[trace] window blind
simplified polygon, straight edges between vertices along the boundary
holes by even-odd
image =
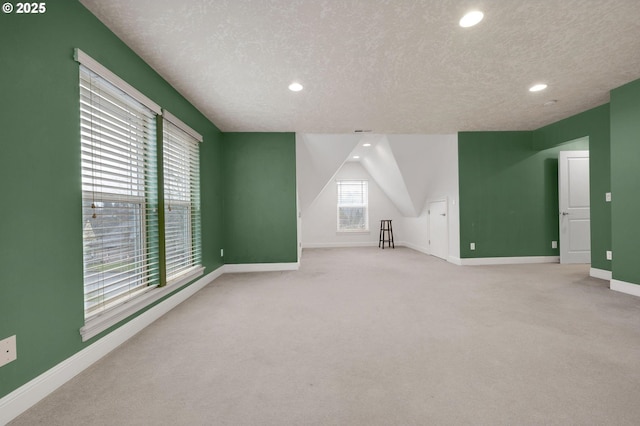
[[[368,231],[368,181],[364,180],[341,180],[337,182],[337,215],[338,231]]]
[[[185,125],[168,113],[164,113],[165,119],[163,123],[163,165],[164,187],[165,223],[165,243],[167,280],[168,284],[201,265],[201,237],[199,163],[199,142],[197,133],[184,131]]]
[[[123,303],[159,283],[157,167],[156,138],[156,114],[138,101],[86,67],[81,64],[80,69],[81,156],[83,207],[82,213],[83,230],[84,300],[85,320]]]

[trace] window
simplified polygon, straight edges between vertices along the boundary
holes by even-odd
[[[165,208],[165,242],[167,279],[168,283],[190,272],[194,267],[198,267],[201,261],[200,220],[199,152],[198,144],[202,137],[188,128],[177,119],[168,113],[164,111],[163,139],[164,200]]]
[[[199,144],[203,139],[200,135],[77,48],[74,57],[80,64],[80,124],[84,290],[84,325],[80,331],[84,341],[90,338],[203,274],[204,269],[201,265],[201,248]]]
[[[368,181],[364,180],[341,180],[337,182],[337,228],[339,232],[368,231]]]
[[[154,112],[86,67],[80,65],[80,80],[81,145],[84,294],[85,320],[127,300],[139,293],[159,284],[157,237],[149,230],[157,226],[157,193],[154,189],[157,184],[156,163],[156,116]]]

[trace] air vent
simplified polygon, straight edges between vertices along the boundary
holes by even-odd
[[[368,133],[372,131],[370,129],[366,130],[361,129],[357,129],[353,131],[355,132],[353,133]]]

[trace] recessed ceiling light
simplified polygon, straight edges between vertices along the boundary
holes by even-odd
[[[483,19],[484,15],[481,11],[471,11],[463,16],[460,20],[459,25],[464,28],[471,27],[479,23]]]
[[[289,90],[296,92],[300,91],[304,88],[303,87],[300,83],[294,82],[288,86]]]
[[[370,147],[371,145],[371,143],[364,143],[363,146],[366,147]]]
[[[547,85],[545,84],[536,84],[532,86],[529,89],[530,92],[536,92],[541,91],[547,88]]]
[[[361,157],[357,155],[355,155],[351,158],[355,159],[359,159]]]

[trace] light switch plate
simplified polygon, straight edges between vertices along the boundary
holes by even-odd
[[[611,192],[607,192],[605,195],[605,201],[607,202],[611,202],[612,198],[611,197]]]
[[[606,251],[606,260],[612,260],[612,251]]]
[[[16,344],[16,335],[0,340],[0,367],[5,365],[17,359]]]
[[[475,243],[470,243],[470,250],[475,250]]]
[[[552,243],[551,244],[553,249],[559,248],[558,247],[557,241],[552,241]]]

